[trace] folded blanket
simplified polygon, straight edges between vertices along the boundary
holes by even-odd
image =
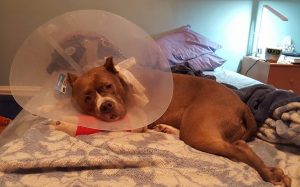
[[[275,109],[272,116],[274,118],[267,118],[264,123],[260,128],[258,133],[257,136],[264,140],[274,143],[289,144],[294,144],[300,146],[300,102],[293,102],[286,105],[279,107]]]
[[[272,116],[273,113],[276,108],[280,107],[292,102],[300,102],[300,96],[295,93],[285,90],[277,89],[269,85],[261,84],[251,86],[247,87],[237,90],[232,90],[235,92],[240,96],[241,100],[249,106],[251,110],[254,115],[258,125],[262,125],[267,118]]]
[[[259,127],[259,131],[257,135],[264,140],[274,143],[278,143],[300,145],[300,122],[299,112],[300,106],[300,96],[295,93],[285,90],[277,89],[269,85],[261,84],[246,87],[238,90],[234,90],[240,97],[250,108],[255,117]]]

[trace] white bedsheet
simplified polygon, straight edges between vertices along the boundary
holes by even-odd
[[[218,67],[220,68],[217,68],[213,71],[204,71],[203,73],[207,75],[214,75],[216,78],[217,82],[219,82],[229,84],[234,86],[238,88],[239,89],[244,87],[251,86],[257,84],[262,84],[262,82],[256,80],[233,71],[227,70],[222,67]]]

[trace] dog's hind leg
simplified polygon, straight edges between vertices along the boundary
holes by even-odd
[[[223,156],[235,161],[240,161],[245,163],[257,170],[260,175],[265,181],[270,182],[275,185],[279,185],[289,187],[291,184],[291,180],[286,174],[285,176],[283,172],[280,168],[274,167],[270,167],[266,166],[264,162],[257,156],[244,140],[238,140],[232,143],[226,142],[220,138],[216,138],[212,141],[206,140],[199,140],[195,142],[191,141],[188,144],[197,149],[203,151],[214,154]],[[198,141],[202,141],[201,144],[197,143]]]
[[[245,104],[242,116],[242,121],[246,127],[246,131],[245,133],[241,139],[248,141],[252,139],[255,135],[257,131],[257,125],[254,116],[252,114],[251,110]]]

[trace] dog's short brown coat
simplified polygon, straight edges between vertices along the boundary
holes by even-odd
[[[288,176],[284,174],[282,170],[276,167],[267,167],[264,163],[252,150],[245,141],[249,140],[254,137],[257,130],[257,126],[254,117],[247,105],[242,102],[238,96],[229,89],[222,85],[214,81],[207,79],[198,77],[194,77],[186,75],[174,74],[174,88],[173,97],[168,109],[161,118],[157,120],[154,124],[166,124],[174,127],[180,130],[179,138],[189,145],[199,150],[223,156],[235,161],[240,161],[246,163],[257,170],[261,177],[266,181],[276,184],[287,186],[291,186],[291,180]]]
[[[153,127],[159,124],[164,124],[172,126],[180,130],[179,138],[187,144],[199,150],[214,154],[223,156],[235,161],[240,161],[245,163],[256,169],[263,179],[276,185],[291,186],[291,180],[280,168],[266,166],[264,162],[255,154],[245,141],[251,139],[255,134],[257,130],[257,126],[253,115],[247,105],[242,102],[236,94],[224,86],[214,81],[203,78],[185,75],[173,74],[174,82],[173,96],[170,104],[166,112],[155,122],[148,127]],[[118,73],[114,71],[112,60],[110,58],[103,68],[99,69],[99,76],[101,76],[101,71],[106,70],[119,78]],[[163,73],[154,71],[152,72],[145,72],[144,76],[150,76],[156,78],[155,73]],[[154,87],[147,90],[149,92],[155,92],[155,84]],[[76,98],[76,92],[73,91],[73,98]],[[91,81],[96,77],[90,77]]]

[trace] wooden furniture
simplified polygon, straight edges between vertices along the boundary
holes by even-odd
[[[0,86],[0,95],[12,95],[11,92],[15,92],[13,93],[19,96],[24,96],[24,97],[28,96],[32,96],[41,89],[41,87],[33,86]]]
[[[241,69],[240,73],[247,76],[260,81],[264,83],[270,84],[278,88],[282,89],[291,90],[299,94],[300,94],[300,65],[287,64],[273,63],[269,63],[263,60],[256,57],[245,56],[242,61],[241,65]]]

